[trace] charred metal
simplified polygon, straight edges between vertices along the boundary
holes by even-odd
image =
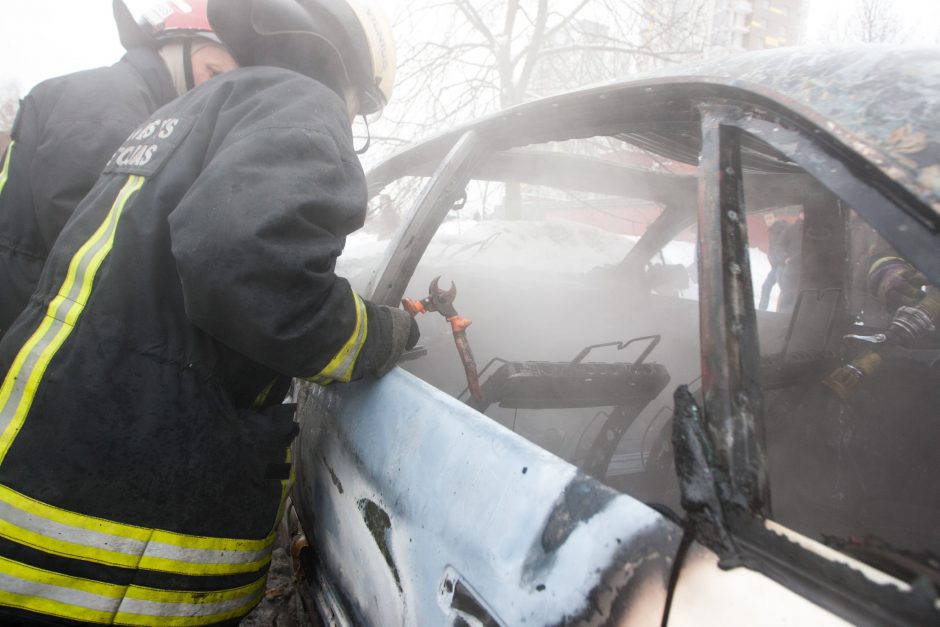
[[[399,571],[391,551],[389,532],[392,525],[391,520],[387,512],[374,502],[368,499],[359,499],[358,506],[364,521],[378,548],[385,560],[391,572],[400,591],[401,591],[401,580]]]
[[[769,480],[776,460],[842,458],[856,432],[850,412],[873,404],[870,396],[836,395],[826,381],[867,350],[895,368],[882,387],[930,379],[939,362],[940,336],[922,353],[873,332],[870,300],[852,309],[848,301],[869,289],[870,265],[854,264],[851,231],[859,217],[901,258],[935,284],[940,280],[940,179],[931,169],[940,157],[940,144],[925,131],[937,85],[913,85],[910,73],[898,79],[910,101],[888,112],[880,101],[892,87],[888,75],[860,81],[880,60],[794,51],[630,82],[596,87],[528,103],[433,137],[384,161],[368,175],[372,197],[403,177],[429,177],[401,227],[390,232],[383,262],[367,269],[372,299],[391,305],[435,275],[460,272],[461,312],[474,317],[474,354],[491,359],[479,373],[479,394],[452,363],[436,362],[433,341],[453,349],[454,335],[428,333],[424,355],[377,383],[356,383],[313,395],[301,413],[317,449],[331,452],[302,489],[308,510],[331,512],[317,527],[336,578],[351,590],[375,579],[374,606],[358,607],[368,623],[388,611],[396,624],[443,618],[450,624],[615,624],[645,601],[667,614],[688,572],[708,561],[709,577],[732,568],[807,599],[811,608],[855,622],[912,624],[937,622],[937,559],[846,534],[824,540],[819,530],[854,528],[842,520],[871,504],[851,501],[840,470],[808,496],[792,488],[814,483],[793,472],[783,490]],[[475,183],[492,181],[614,197],[609,208],[626,199],[655,205],[637,238],[602,240],[622,252],[572,279],[560,269],[553,283],[521,291],[508,264],[480,269],[467,262],[514,230],[508,219],[500,231],[482,229],[469,249],[458,239],[447,240],[435,258],[436,236],[466,217]],[[771,265],[767,250],[752,264],[756,242],[766,245],[771,221],[799,222],[799,272],[785,309],[756,304],[753,274]],[[655,157],[653,166],[537,148],[533,145],[582,138],[622,142]],[[917,303],[895,325],[914,338],[934,333],[934,307]],[[363,560],[340,542],[361,531],[354,542],[376,544],[383,559]],[[802,537],[788,513],[802,523],[801,498],[824,513]],[[682,236],[694,251],[694,264],[667,258],[665,247]],[[701,347],[670,363],[693,325],[686,312],[693,311]],[[472,310],[474,303],[492,316],[520,322],[521,348],[499,332],[503,321]],[[940,71],[940,61],[917,53],[888,52],[893,64],[908,58]],[[532,193],[541,216],[574,206]],[[545,346],[558,329],[570,329],[571,347]],[[633,361],[608,355],[642,339]],[[617,330],[590,328],[594,308]],[[814,441],[813,453],[781,447],[802,442],[794,433]],[[474,229],[498,214],[482,204]],[[358,513],[368,530],[342,526]],[[685,326],[672,338],[655,325]],[[517,430],[516,416],[534,418]],[[582,203],[602,215],[606,207]],[[909,412],[925,411],[912,400]]]

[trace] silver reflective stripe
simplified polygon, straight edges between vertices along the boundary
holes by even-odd
[[[139,540],[86,529],[51,520],[20,510],[5,500],[0,500],[0,520],[24,530],[50,539],[130,556],[163,559],[194,564],[237,564],[255,562],[265,560],[270,552],[270,548],[266,547],[254,550],[235,550],[186,548],[156,541]],[[16,540],[17,533],[0,533]]]
[[[0,590],[15,594],[38,598],[48,599],[80,608],[112,613],[116,612],[121,603],[120,598],[114,598],[74,589],[20,578],[0,573]]]
[[[260,540],[246,540],[192,536],[123,524],[61,510],[27,497],[0,484],[0,536],[22,544],[39,548],[49,553],[115,566],[191,575],[220,575],[254,571],[263,567],[269,559],[274,533]]]
[[[166,624],[182,624],[191,625],[206,624],[237,617],[246,613],[264,591],[264,577],[239,588],[216,591],[190,591],[168,590],[111,584],[52,572],[0,557],[0,606],[14,607],[53,616],[99,624],[161,625]]]
[[[120,603],[119,614],[136,614],[167,617],[176,616],[210,616],[228,612],[242,608],[253,602],[257,595],[253,594],[247,597],[212,603],[197,604],[177,603],[165,603],[135,599],[127,597]]]
[[[213,550],[186,548],[150,541],[143,556],[153,558],[158,558],[197,564],[237,564],[264,560],[270,555],[271,546],[253,551]]]
[[[84,529],[45,519],[18,509],[5,500],[0,500],[0,519],[19,528],[48,538],[130,555],[142,555],[146,548],[146,542]]]

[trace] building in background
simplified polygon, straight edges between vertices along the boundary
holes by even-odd
[[[794,45],[799,44],[804,31],[806,7],[803,0],[707,0],[704,9],[705,25],[710,25],[710,32],[705,33],[706,41],[705,56],[719,56],[728,53]]]

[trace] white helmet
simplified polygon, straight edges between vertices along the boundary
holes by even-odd
[[[347,87],[355,88],[360,103],[359,114],[373,113],[383,108],[391,97],[395,74],[395,48],[390,24],[376,0],[209,0],[208,13],[213,29],[241,66],[271,63],[323,80],[324,69]]]

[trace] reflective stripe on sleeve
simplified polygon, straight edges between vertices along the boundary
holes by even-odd
[[[264,577],[246,586],[222,591],[174,591],[104,583],[47,571],[4,558],[0,558],[0,604],[60,618],[103,624],[134,625],[203,625],[237,618],[247,613],[264,592]]]
[[[2,166],[0,169],[0,193],[2,193],[8,178],[11,156],[15,141],[13,141],[8,144]]]
[[[355,303],[356,313],[356,323],[352,335],[346,343],[321,372],[307,380],[324,385],[334,381],[348,382],[351,378],[356,361],[366,340],[367,334],[367,314],[364,302],[356,293],[351,291]]]

